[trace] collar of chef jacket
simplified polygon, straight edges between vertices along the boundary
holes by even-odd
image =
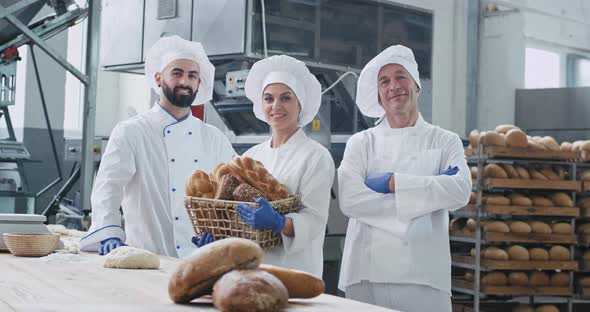
[[[155,102],[151,110],[154,114],[156,123],[163,136],[165,136],[164,131],[168,126],[184,122],[185,121],[192,117],[190,113],[180,119],[177,119],[170,113],[160,104],[158,98]]]
[[[287,142],[279,147],[281,149],[285,149],[290,147],[291,146],[297,146],[307,138],[306,134],[305,133],[302,128],[299,128],[287,141]],[[272,135],[268,142],[268,147],[271,148],[272,139]]]
[[[416,122],[414,126],[402,128],[391,128],[388,122],[387,118],[383,118],[383,121],[376,127],[376,131],[380,134],[387,136],[396,135],[417,135],[431,126],[425,121],[420,113],[418,113],[418,117]]]

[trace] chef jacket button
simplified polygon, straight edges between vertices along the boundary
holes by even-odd
[[[180,246],[178,245],[175,247],[178,249],[180,249]]]
[[[175,217],[175,220],[179,220],[179,217]]]
[[[174,188],[172,188],[172,191],[175,192],[177,190]]]
[[[175,162],[175,159],[173,158],[172,157],[171,162]]]
[[[198,159],[194,159],[194,162],[197,163],[198,161]]]
[[[170,134],[172,132],[169,130],[167,130],[167,133]]]
[[[189,135],[192,135],[192,132],[188,132]]]

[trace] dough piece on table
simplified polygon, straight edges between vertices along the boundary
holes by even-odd
[[[127,246],[121,246],[111,251],[105,256],[104,267],[106,268],[129,269],[158,269],[160,265],[160,260],[158,255],[143,249]]]

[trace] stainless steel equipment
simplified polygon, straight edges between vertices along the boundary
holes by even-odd
[[[64,138],[65,142],[64,147],[65,147],[64,154],[64,160],[67,161],[78,161],[78,162],[82,160],[82,145],[83,143],[81,138]],[[94,162],[99,162],[106,147],[108,140],[107,138],[97,137],[94,141],[93,148]]]
[[[590,136],[590,87],[578,87],[572,88],[530,89],[522,89],[516,90],[515,107],[515,124],[532,136],[535,135],[542,136],[549,135],[555,137],[559,142],[566,141],[587,140]]]
[[[23,159],[30,159],[30,155],[23,143],[19,142],[4,140],[0,140],[0,159],[10,160]]]
[[[3,239],[3,233],[13,233],[17,232],[36,233],[50,233],[50,232],[44,222],[46,222],[46,217],[41,215],[29,214],[28,215],[22,214],[0,213],[0,250],[7,250],[6,246]]]

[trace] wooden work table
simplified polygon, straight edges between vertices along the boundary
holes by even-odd
[[[160,270],[133,270],[107,269],[102,266],[104,259],[96,254],[87,253],[75,254],[56,254],[41,258],[30,258],[16,257],[6,252],[0,252],[0,311],[48,311],[86,312],[95,311],[122,312],[135,311],[139,312],[160,311],[170,312],[191,311],[217,311],[207,300],[196,300],[189,304],[175,304],[169,299],[167,290],[168,280],[179,260],[162,256]],[[290,299],[288,308],[283,311],[393,311],[391,310],[325,294],[312,299]]]

